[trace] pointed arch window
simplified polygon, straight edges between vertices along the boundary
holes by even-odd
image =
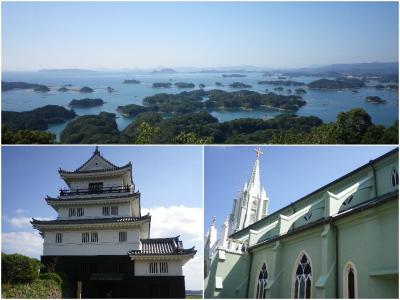
[[[263,263],[263,265],[258,275],[257,284],[256,297],[257,299],[261,299],[265,298],[266,294],[267,282],[268,277],[268,273],[266,263]]]
[[[312,276],[312,270],[311,263],[308,257],[305,253],[300,254],[300,259],[296,263],[297,267],[295,269],[294,277],[293,298],[303,299],[307,298],[311,298]]]
[[[392,170],[391,181],[393,187],[395,187],[399,185],[399,176],[397,171],[394,167]]]
[[[344,278],[343,290],[344,294],[343,296],[344,298],[353,299],[358,297],[357,280],[357,272],[355,266],[352,262],[348,262],[345,267],[344,270],[344,274],[343,278]]]

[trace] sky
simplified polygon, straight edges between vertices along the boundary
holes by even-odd
[[[265,188],[270,199],[269,206],[269,214],[274,212],[361,166],[395,148],[391,146],[304,146],[299,147],[293,146],[269,146],[260,148],[264,154],[260,159],[260,171],[261,183]],[[205,220],[204,218],[205,233],[209,228],[212,219],[215,215],[218,232],[225,219],[232,211],[233,201],[238,195],[245,183],[250,177],[256,156],[253,146],[241,146],[239,147],[206,147],[204,154],[204,181],[205,187],[204,196]]]
[[[203,262],[202,258],[203,246],[203,196],[202,191],[203,165],[202,161],[203,153],[201,147],[164,147],[150,146],[146,147],[116,146],[103,146],[99,148],[102,155],[117,166],[121,166],[131,161],[133,165],[133,180],[137,190],[141,191],[141,198],[142,216],[148,212],[152,215],[151,232],[151,237],[168,237],[180,235],[185,247],[189,248],[195,246],[198,251],[197,255],[184,266],[184,272],[187,289],[202,289],[203,283]],[[42,253],[43,240],[29,222],[31,218],[50,219],[56,218],[57,214],[45,201],[46,195],[57,197],[60,188],[67,187],[60,178],[58,172],[59,167],[68,170],[74,170],[79,167],[90,158],[94,150],[94,146],[64,146],[60,147],[42,146],[28,146],[20,147],[2,146],[2,251],[8,253],[19,253],[38,258]]]
[[[199,2],[11,2],[2,2],[2,70],[36,70],[46,68],[89,68],[182,67],[213,67],[251,65],[263,67],[288,68],[339,63],[374,62],[398,62],[398,2],[387,2]]]

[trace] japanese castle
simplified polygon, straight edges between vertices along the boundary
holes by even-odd
[[[44,240],[42,262],[48,271],[60,271],[65,272],[73,289],[73,294],[67,296],[81,298],[185,298],[185,286],[182,266],[196,254],[195,248],[185,249],[178,236],[165,238],[150,238],[151,216],[141,214],[140,192],[136,190],[133,182],[131,162],[121,167],[116,166],[103,157],[96,146],[94,153],[84,164],[74,171],[59,170],[59,175],[69,188],[61,189],[57,198],[47,196],[46,201],[58,214],[58,219],[47,221],[33,219],[31,223],[40,233]]]

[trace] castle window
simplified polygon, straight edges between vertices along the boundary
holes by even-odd
[[[91,234],[91,242],[93,243],[97,243],[98,241],[98,233],[94,232],[92,233]]]
[[[76,212],[75,208],[69,208],[69,217],[74,216],[76,216]]]
[[[89,237],[90,237],[89,233],[82,233],[82,243],[89,243]]]
[[[158,266],[157,262],[151,262],[149,265],[149,270],[151,274],[155,274],[158,273]]]
[[[110,207],[103,207],[103,215],[105,216],[109,216],[110,214]]]
[[[266,263],[264,263],[258,275],[257,283],[256,298],[261,299],[265,298],[266,294],[267,282],[268,277],[268,273],[266,265]]]
[[[127,232],[119,232],[119,242],[126,242],[127,240]]]
[[[296,262],[297,267],[293,276],[294,283],[293,292],[293,298],[311,298],[312,275],[311,263],[309,259],[305,253],[300,254],[300,261]]]
[[[356,269],[353,263],[349,262],[345,266],[344,270],[343,279],[344,279],[343,288],[344,298],[348,298],[350,299],[357,298],[357,274]]]
[[[89,192],[93,192],[93,193],[97,192],[101,192],[103,189],[103,184],[102,182],[99,182],[95,183],[89,183]]]
[[[118,215],[118,206],[112,206],[111,209],[111,215]]]
[[[56,233],[55,240],[56,243],[62,243],[62,239],[63,235],[62,233]]]
[[[391,178],[392,186],[395,187],[399,185],[399,176],[397,171],[394,167],[392,170],[392,174]]]
[[[166,262],[160,262],[160,273],[168,273],[168,263]]]
[[[77,208],[77,216],[79,217],[84,216],[84,208]]]

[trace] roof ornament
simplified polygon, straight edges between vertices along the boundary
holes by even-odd
[[[95,148],[94,155],[98,154],[99,156],[100,154],[100,152],[97,145]]]
[[[216,222],[216,217],[215,215],[212,219],[211,224],[211,226],[215,226]]]
[[[257,159],[259,159],[261,155],[265,154],[261,151],[260,147],[257,148],[253,150],[257,153],[256,154]]]

